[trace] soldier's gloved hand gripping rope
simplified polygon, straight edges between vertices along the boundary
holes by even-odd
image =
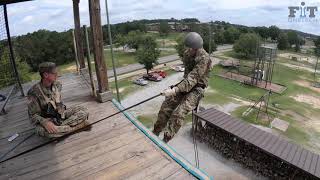
[[[179,91],[179,88],[177,87],[183,80],[180,81],[180,82],[174,85],[168,86],[170,87],[166,89],[161,92],[161,95],[167,97],[171,96],[175,96]]]
[[[174,96],[178,93],[179,89],[176,87],[172,87],[174,88],[169,88],[164,90],[161,94],[162,95],[166,97],[173,96]]]

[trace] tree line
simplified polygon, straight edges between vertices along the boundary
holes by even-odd
[[[217,44],[234,44],[234,50],[241,55],[248,57],[252,55],[257,44],[266,40],[270,41],[277,42],[279,49],[292,49],[299,51],[301,46],[304,42],[303,38],[295,31],[284,31],[275,26],[265,27],[249,27],[238,25],[233,25],[223,21],[217,21],[209,23],[201,23],[197,18],[189,18],[178,20],[171,18],[172,19],[148,20],[142,20],[115,24],[111,25],[112,38],[114,43],[120,46],[127,46],[137,50],[137,59],[148,59],[142,58],[142,51],[148,49],[153,57],[158,57],[159,53],[156,48],[155,38],[150,36],[146,35],[148,28],[148,23],[159,23],[159,32],[161,36],[167,36],[172,30],[167,22],[173,22],[182,24],[184,23],[188,25],[188,31],[194,31],[200,33],[204,40],[204,49],[211,52],[216,50]],[[26,73],[30,70],[34,72],[38,71],[38,64],[45,61],[51,61],[59,65],[74,61],[74,54],[72,30],[60,32],[45,30],[38,31],[18,36],[12,38],[18,66],[23,74],[24,79],[28,80]],[[176,47],[180,56],[183,49],[182,40],[183,42],[183,32],[177,39],[178,44]],[[105,45],[109,45],[109,41],[106,24],[102,27],[103,33],[103,38]],[[91,33],[89,32],[90,45],[92,42]],[[146,46],[155,47],[152,51]],[[210,31],[212,34],[210,43]],[[83,38],[84,33],[81,30]]]

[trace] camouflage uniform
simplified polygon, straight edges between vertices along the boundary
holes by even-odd
[[[197,52],[195,57],[191,57],[189,50],[186,50],[182,59],[185,67],[184,78],[180,83],[175,86],[178,88],[178,93],[174,96],[167,97],[163,103],[159,112],[157,122],[155,123],[153,132],[157,135],[167,126],[169,127],[165,131],[165,136],[169,137],[169,140],[176,134],[182,125],[186,115],[197,107],[200,100],[204,95],[204,90],[208,85],[208,79],[211,68],[212,63],[207,52],[203,49],[199,49]]]
[[[57,81],[53,83],[52,88],[47,88],[43,86],[41,82],[34,85],[28,92],[28,112],[31,122],[31,123],[35,125],[35,131],[39,136],[43,136],[51,138],[63,136],[65,134],[85,126],[87,123],[86,121],[88,117],[88,112],[84,107],[80,106],[73,106],[66,109],[61,100],[61,91],[62,87],[61,82]],[[42,125],[49,120],[53,122],[57,127],[58,132],[54,134],[48,133],[46,129]],[[54,110],[59,114],[61,121],[58,125],[57,122],[52,115],[48,113],[49,111],[49,106],[53,106]]]

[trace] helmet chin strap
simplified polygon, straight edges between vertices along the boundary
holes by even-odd
[[[195,57],[196,56],[199,49],[195,49],[191,48],[192,54],[193,52],[192,57]]]

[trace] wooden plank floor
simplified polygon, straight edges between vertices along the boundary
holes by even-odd
[[[138,129],[121,113],[113,117],[94,125],[90,131],[84,131],[73,135],[59,142],[53,143],[19,157],[0,164],[0,179],[196,179],[193,176],[157,146]],[[2,155],[27,136],[33,132],[27,115],[26,98],[16,98],[9,102],[7,109],[8,114],[0,117],[0,155]],[[60,78],[63,85],[63,99],[67,106],[78,104],[85,106],[90,110],[89,121],[93,122],[114,113],[119,110],[110,102],[104,103],[97,103],[90,95],[90,90],[80,76],[69,76]],[[42,143],[47,140],[34,135],[11,153],[6,156],[6,158]],[[7,138],[18,131],[20,136],[12,142],[8,142]]]
[[[320,155],[310,151],[283,138],[264,131],[249,124],[243,121],[237,119],[223,112],[217,110],[213,108],[211,108],[196,114],[199,118],[232,134],[245,141],[250,143],[268,153],[269,153],[285,162],[289,163],[296,167],[313,175],[318,178],[320,178]]]

